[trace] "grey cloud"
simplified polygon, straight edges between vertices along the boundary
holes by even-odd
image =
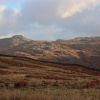
[[[100,5],[96,6],[93,10],[86,10],[88,9],[83,10],[80,12],[75,13],[71,16],[70,17],[62,18],[58,13],[58,11],[60,0],[26,0],[26,2],[24,2],[22,8],[20,9],[16,9],[19,11],[17,14],[15,10],[10,8],[6,8],[2,13],[2,15],[0,12],[0,16],[3,18],[1,22],[0,20],[0,36],[4,36],[5,35],[9,36],[8,34],[12,35],[15,34],[23,34],[28,37],[34,39],[39,40],[37,39],[41,40],[45,39],[50,40],[61,38],[67,39],[72,38],[79,36],[96,36],[100,35],[100,21],[99,23],[100,14],[98,11]],[[61,0],[63,1],[65,0]]]
[[[90,11],[84,11],[83,13],[77,14],[68,19],[64,20],[65,21],[60,24],[62,28],[63,27],[69,29],[71,31],[73,31],[73,35],[76,36],[96,36],[100,35],[100,27],[99,29],[100,23],[99,21],[100,13],[98,13],[96,9],[95,10],[91,12],[92,11],[88,12]]]
[[[23,21],[26,22],[32,23],[37,22],[41,24],[54,24],[52,23],[59,20],[59,16],[57,14],[57,4],[58,6],[57,2],[58,4],[57,0],[31,0],[27,1],[23,7],[22,12]]]

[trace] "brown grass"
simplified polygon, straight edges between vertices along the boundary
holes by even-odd
[[[84,89],[85,90],[70,89],[69,90],[65,89],[40,89],[36,90],[0,90],[0,100],[100,100],[100,90],[88,89],[90,90]]]
[[[24,58],[22,59],[14,57],[0,57],[0,100],[66,100],[67,97],[67,100],[85,100],[83,99],[92,100],[99,100],[100,96],[100,72],[95,71],[84,68],[80,66],[72,65],[74,66],[67,65],[63,65],[51,63],[49,63],[37,61],[30,59]]]

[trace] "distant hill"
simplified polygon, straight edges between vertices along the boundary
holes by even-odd
[[[68,64],[66,63],[74,64],[78,64],[86,66],[90,68],[100,69],[100,37],[78,37],[74,39],[68,40],[59,39],[55,41],[36,41],[28,39],[20,35],[17,35],[10,38],[2,39],[0,39],[0,53],[2,54],[11,55],[24,56],[44,61],[48,61],[62,63]]]

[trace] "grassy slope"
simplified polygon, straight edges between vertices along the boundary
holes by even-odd
[[[18,100],[24,99],[27,98],[26,100],[47,100],[45,99],[52,100],[66,100],[66,98],[70,98],[67,100],[84,100],[84,97],[88,99],[86,100],[90,100],[95,98],[95,100],[99,100],[100,96],[99,97],[100,91],[100,73],[99,71],[95,71],[88,69],[85,68],[81,66],[75,65],[65,65],[50,63],[42,62],[26,58],[17,57],[1,56],[0,57],[0,95],[0,100],[9,100],[16,100],[16,98],[20,98]],[[29,92],[30,94],[26,93]],[[34,98],[34,99],[31,98],[35,97]],[[72,95],[74,96],[69,96]],[[47,97],[50,96],[49,98]],[[26,98],[25,96],[26,94]]]

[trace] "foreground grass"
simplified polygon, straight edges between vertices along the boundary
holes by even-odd
[[[8,57],[1,57],[0,60],[0,100],[100,100],[100,72],[87,69],[80,66],[78,66],[72,65],[74,66],[56,64],[43,62],[28,59],[24,58]]]
[[[4,89],[0,90],[0,100],[100,100],[100,90],[92,89],[84,89],[80,90],[74,89],[53,89],[48,88],[46,89],[38,89],[34,90],[28,89],[24,90],[26,89],[22,90],[23,89],[17,90],[12,90]]]

